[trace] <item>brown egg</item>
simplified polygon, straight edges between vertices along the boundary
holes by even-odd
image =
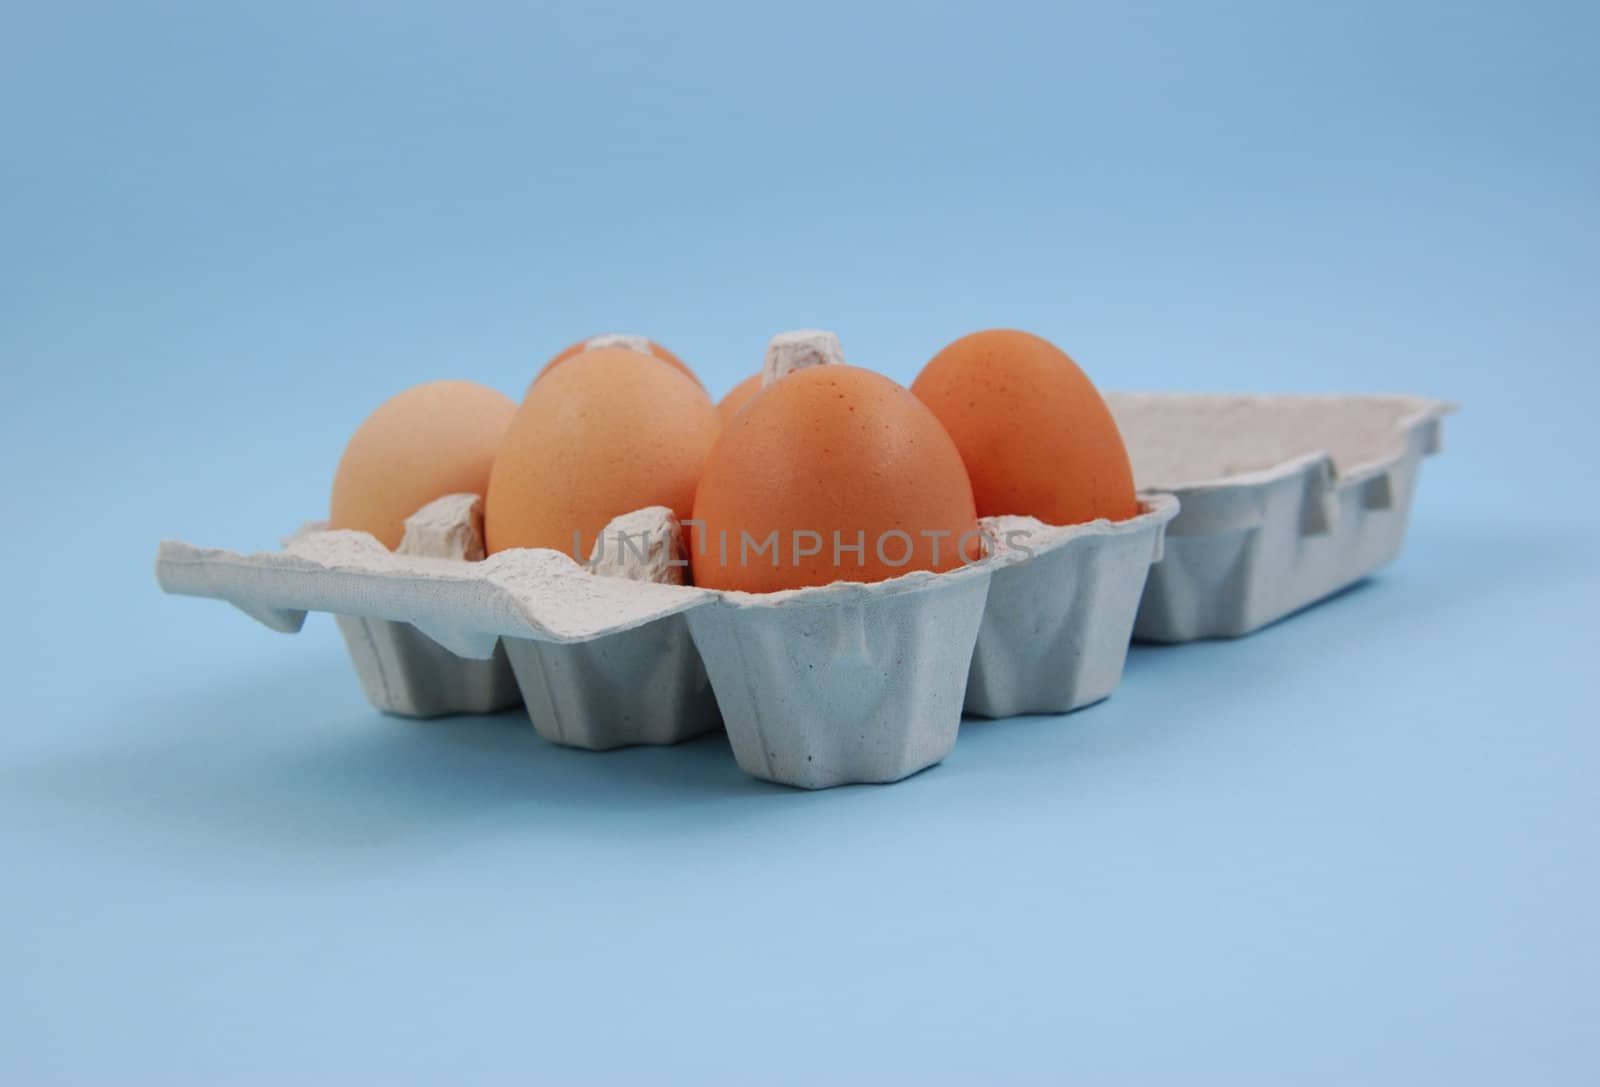
[[[711,588],[766,592],[846,581],[877,582],[916,570],[948,570],[981,552],[972,492],[959,453],[934,416],[905,389],[877,373],[846,365],[826,365],[793,373],[763,390],[729,424],[707,460],[694,503],[694,517],[703,524],[689,541],[695,584]]]
[[[432,500],[453,493],[485,494],[497,450],[516,410],[516,403],[495,390],[467,381],[443,380],[412,387],[385,402],[363,422],[346,447],[336,471],[330,506],[330,528],[366,531],[392,550],[400,545],[405,519]]]
[[[619,347],[646,351],[652,356],[673,366],[692,379],[697,385],[701,385],[700,379],[677,355],[654,341],[635,337],[612,334],[583,340],[568,346],[551,359],[535,378],[529,389],[558,366],[579,355],[595,349],[615,349]],[[590,343],[596,343],[596,347],[590,347]]]
[[[717,410],[725,427],[751,399],[763,389],[764,374],[758,372],[742,381],[729,391],[717,405]]]
[[[494,465],[485,502],[485,540],[489,553],[515,548],[553,548],[586,560],[600,530],[615,516],[650,506],[669,506],[680,518],[689,517],[702,466],[721,428],[717,413],[704,391],[684,373],[628,349],[605,348],[581,353],[538,382],[514,416]]]
[[[979,516],[1029,515],[1056,526],[1101,519],[1122,520],[1136,516],[1139,509],[1128,455],[1113,416],[1090,380],[1068,355],[1044,339],[1018,330],[991,330],[971,334],[948,345],[928,363],[911,388],[939,419],[960,450],[970,476]]]

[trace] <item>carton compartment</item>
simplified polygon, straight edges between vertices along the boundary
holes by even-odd
[[[523,700],[504,650],[498,646],[489,660],[475,660],[455,655],[407,623],[340,615],[336,619],[367,700],[382,712],[408,717],[427,718],[455,714],[495,713],[517,705]]]
[[[535,730],[549,742],[597,751],[638,744],[673,744],[713,730],[721,723],[717,701],[684,617],[676,614],[621,633],[569,644],[512,638],[501,640]]]
[[[1152,564],[1161,560],[1165,526],[1179,512],[1176,499],[1158,494],[1141,500],[1142,514],[1125,522],[1052,527],[1031,518],[1009,517],[984,519],[989,536],[1003,545],[1011,532],[1024,532],[1034,556],[995,568],[972,661],[965,701],[967,714],[996,718],[1032,713],[1065,713],[1108,697],[1120,680],[1139,602]]]
[[[844,784],[895,782],[940,761],[952,750],[959,726],[967,674],[993,566],[987,562],[944,574],[915,573],[871,585],[852,583],[763,595],[731,593],[686,615],[703,656],[738,765],[754,777],[811,790]]]

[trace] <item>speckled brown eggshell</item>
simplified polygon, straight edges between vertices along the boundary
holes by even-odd
[[[721,429],[716,410],[702,389],[683,372],[623,347],[580,352],[537,383],[515,413],[495,462],[485,502],[485,540],[490,553],[513,548],[553,548],[586,559],[598,534],[613,517],[649,506],[669,506],[681,519],[689,516],[702,466]]]
[[[405,519],[439,496],[461,493],[484,494],[499,446],[516,410],[515,402],[493,389],[467,381],[443,380],[412,387],[385,402],[364,421],[346,447],[336,470],[330,505],[329,527],[369,532],[392,551],[400,545]]]
[[[1030,515],[1052,525],[1069,525],[1103,518],[1115,521],[1134,517],[1139,511],[1129,458],[1115,420],[1092,382],[1065,352],[1038,336],[1016,330],[988,330],[957,339],[937,354],[912,384],[912,391],[939,418],[959,449],[969,472],[979,516]]]
[[[758,372],[738,383],[733,389],[729,391],[716,406],[725,427],[747,403],[762,391],[764,375]]]
[[[958,451],[933,414],[905,389],[879,374],[851,366],[829,365],[792,373],[764,389],[732,419],[708,460],[694,502],[694,517],[704,525],[691,544],[691,562],[696,584],[716,589],[767,592],[845,581],[877,582],[916,570],[949,570],[961,564],[961,540],[969,558],[981,553],[972,491]],[[743,532],[758,544],[774,531],[778,532],[778,564],[768,554],[749,560],[740,553]],[[817,533],[822,539],[820,554],[795,557],[794,531]],[[865,554],[833,550],[834,532],[848,546],[864,538]],[[878,540],[885,540],[885,556],[878,555]],[[727,562],[723,558],[722,539],[728,540]],[[809,536],[799,550],[810,550]],[[901,532],[911,540],[886,535]]]

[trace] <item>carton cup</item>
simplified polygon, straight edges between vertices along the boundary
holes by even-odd
[[[428,718],[454,714],[499,712],[519,704],[523,700],[504,650],[497,645],[489,660],[476,660],[459,656],[442,647],[409,623],[344,615],[335,617],[367,700],[378,710],[398,716]]]
[[[674,744],[714,729],[721,723],[717,701],[683,615],[672,615],[630,630],[570,644],[511,638],[501,640],[528,713],[538,734],[553,743],[599,751],[637,744]]]
[[[426,718],[467,713],[495,713],[519,704],[522,699],[505,653],[497,645],[489,659],[481,660],[454,654],[407,622],[340,614],[335,619],[368,702],[382,712],[405,717]],[[451,561],[478,561],[484,557],[481,523],[481,503],[474,495],[453,495],[431,502],[406,520],[399,554]],[[323,528],[319,525],[307,525],[290,542]]]
[[[714,601],[688,612],[686,618],[704,660],[738,765],[754,777],[807,789],[897,781],[942,760],[952,749],[958,730],[967,675],[993,568],[992,559],[945,573],[916,572],[873,584],[847,583],[768,594],[720,593]]]
[[[1034,713],[1064,713],[1106,698],[1120,681],[1138,605],[1152,563],[1161,561],[1164,529],[1178,511],[1178,501],[1164,494],[1142,498],[1140,514],[1124,522],[1097,521],[1073,526],[1048,526],[1031,517],[984,518],[985,536],[996,545],[1001,563],[995,568],[972,661],[965,701],[967,714],[995,718]]]
[[[502,639],[535,730],[550,742],[597,751],[638,744],[673,744],[716,728],[721,723],[715,697],[682,614],[652,620],[632,629],[567,643],[518,638]],[[587,565],[592,574],[612,579],[682,587],[687,566],[681,527],[671,509],[657,505],[615,517],[600,533]]]

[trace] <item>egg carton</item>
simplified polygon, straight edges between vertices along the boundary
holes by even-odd
[[[166,592],[224,599],[275,630],[297,632],[309,610],[335,613],[368,697],[384,711],[420,717],[504,707],[520,696],[540,734],[553,742],[594,749],[682,740],[724,724],[738,764],[753,776],[805,788],[899,780],[945,758],[954,744],[964,705],[986,715],[1070,709],[1105,696],[1121,674],[1134,607],[1176,501],[1156,495],[1131,522],[1051,528],[1023,518],[985,522],[997,544],[983,560],[940,574],[921,571],[871,584],[847,582],[770,594],[745,594],[597,575],[555,550],[513,550],[481,559],[480,502],[471,495],[442,498],[408,520],[404,542],[393,554],[367,534],[309,526],[277,552],[249,555],[164,541],[155,566]]]
[[[1443,417],[1456,409],[1448,403],[1406,396],[1275,396],[1109,393],[1105,396],[1123,434],[1140,490],[1175,495],[1182,508],[1167,529],[1164,560],[1152,570],[1133,626],[1136,639],[1168,643],[1248,634],[1358,582],[1394,558],[1402,546],[1421,459],[1440,450]]]

